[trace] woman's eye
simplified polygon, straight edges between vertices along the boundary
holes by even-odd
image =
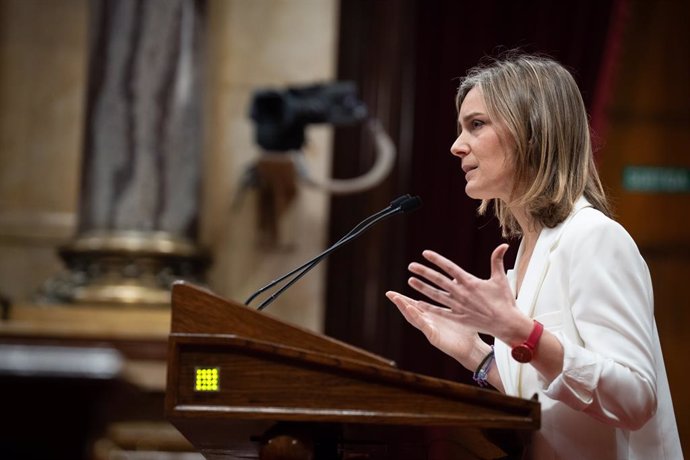
[[[479,128],[485,124],[482,121],[478,120],[473,120],[471,123],[472,128],[475,129]]]

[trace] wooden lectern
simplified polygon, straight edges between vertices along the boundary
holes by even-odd
[[[265,313],[226,300],[186,283],[178,282],[172,287],[172,312],[165,411],[167,418],[208,459],[380,459],[401,460],[436,459],[519,458],[531,431],[539,429],[540,407],[538,402],[505,396],[497,392],[399,370],[394,363],[352,346],[283,322]]]

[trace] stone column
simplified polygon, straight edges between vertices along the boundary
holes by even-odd
[[[69,275],[49,284],[48,296],[57,301],[99,303],[168,304],[170,283],[176,279],[201,280],[209,258],[197,245],[202,143],[202,31],[205,0],[90,0],[91,12],[88,85],[78,231],[74,240],[59,251],[69,270]]]

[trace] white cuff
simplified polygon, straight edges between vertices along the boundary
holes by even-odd
[[[544,391],[545,396],[555,400],[559,400],[576,410],[582,410],[589,406],[593,401],[595,389],[597,388],[602,371],[604,358],[573,343],[564,336],[560,330],[554,334],[561,343],[564,351],[563,371],[558,375]]]

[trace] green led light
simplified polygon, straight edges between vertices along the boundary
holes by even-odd
[[[219,368],[195,368],[195,391],[202,392],[215,392],[220,391],[220,372]]]

